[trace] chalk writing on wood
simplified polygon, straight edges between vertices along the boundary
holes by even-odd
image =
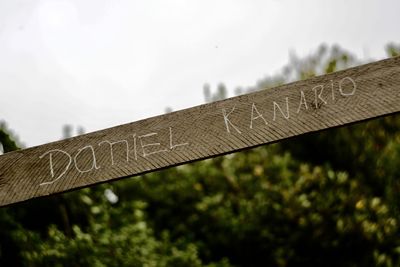
[[[325,88],[323,84],[315,86],[310,89],[314,94],[308,101],[303,90],[299,90],[299,94],[298,98],[292,98],[292,102],[296,102],[292,105],[289,104],[289,98],[285,97],[283,101],[273,101],[270,103],[261,103],[264,107],[271,108],[272,116],[271,120],[274,121],[280,116],[288,120],[290,119],[290,113],[294,112],[290,108],[290,106],[298,107],[294,113],[298,114],[303,110],[307,111],[309,103],[316,109],[320,108],[323,105],[336,105],[335,99],[336,89],[342,97],[346,97],[353,96],[356,92],[357,84],[351,77],[343,77],[338,83],[337,89],[334,85],[333,79],[331,82],[330,92],[325,97],[323,94]],[[222,113],[227,133],[231,133],[231,129],[241,134],[243,130],[236,125],[232,123],[231,118],[235,116],[235,110],[236,106],[233,106],[230,110],[222,109]],[[253,124],[256,120],[261,119],[263,125],[268,126],[268,121],[265,115],[259,111],[254,101],[251,105],[251,111],[249,111],[249,128],[253,130]],[[351,85],[345,93],[343,83],[345,81],[349,81]]]
[[[159,142],[154,141],[158,133],[154,132],[142,135],[137,137],[135,133],[129,136],[133,141],[133,145],[131,148],[127,139],[125,139],[114,141],[104,140],[97,143],[97,146],[87,145],[78,149],[71,154],[61,149],[52,149],[39,156],[40,159],[47,157],[49,166],[49,176],[52,180],[38,184],[41,186],[52,184],[65,176],[70,167],[75,171],[81,174],[97,170],[101,168],[108,168],[113,165],[118,164],[118,161],[114,159],[114,155],[118,152],[126,155],[122,158],[122,162],[127,163],[131,160],[138,161],[138,152],[137,143],[136,139],[140,139],[140,149],[142,154],[139,154],[144,158],[148,157],[154,154],[172,151],[177,147],[190,145],[187,143],[180,143],[178,144],[173,141],[173,132],[172,127],[168,127],[169,129],[168,143],[166,145]],[[108,153],[110,160],[103,165],[98,165],[96,155],[97,151],[96,147],[103,145],[108,145],[109,149]],[[85,152],[89,154],[90,160],[80,160],[80,154]],[[57,163],[54,162],[53,157],[58,159]],[[107,156],[107,152],[105,152],[106,158]],[[54,171],[58,168],[58,172]],[[62,165],[60,167],[56,165]]]
[[[44,145],[4,154],[0,158],[0,206],[92,185],[99,183],[145,173],[176,165],[221,155],[307,133],[400,112],[400,57],[376,62],[334,73],[224,100],[158,116]]]

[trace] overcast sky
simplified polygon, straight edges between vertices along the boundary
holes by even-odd
[[[289,51],[294,51],[301,57],[314,51],[321,43],[338,44],[361,58],[381,59],[385,57],[384,47],[388,42],[400,42],[400,0],[323,0],[203,0],[199,1],[179,0],[142,1],[104,0],[89,1],[79,0],[53,0],[33,1],[0,0],[0,120],[4,120],[26,146],[33,146],[60,139],[63,124],[81,125],[89,132],[164,113],[166,106],[176,110],[203,103],[203,83],[209,83],[214,89],[219,82],[224,82],[230,91],[239,86],[250,86],[266,75],[276,73],[288,60]]]

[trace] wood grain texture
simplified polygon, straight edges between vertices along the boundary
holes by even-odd
[[[60,141],[9,153],[0,156],[0,205],[2,206],[38,197],[62,192],[116,179],[137,175],[167,167],[216,156],[277,141],[299,135],[395,113],[400,111],[400,57],[376,62],[334,73],[269,89],[179,111],[99,131]]]

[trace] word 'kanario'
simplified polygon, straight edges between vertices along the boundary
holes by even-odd
[[[321,105],[327,105],[328,103],[335,103],[335,95],[339,93],[341,97],[346,97],[354,95],[357,87],[355,81],[350,77],[345,77],[339,81],[336,89],[333,79],[330,82],[329,91],[324,94],[324,89],[326,89],[323,84],[315,86],[310,90],[312,93],[311,99],[307,100],[306,95],[304,90],[298,90],[299,95],[297,99],[291,100],[295,102],[298,101],[297,105],[297,109],[291,111],[289,107],[289,98],[287,97],[282,101],[272,101],[268,103],[272,115],[270,120],[275,121],[279,115],[288,120],[291,112],[298,114],[303,110],[306,111],[310,108],[317,109],[321,107]],[[255,102],[251,103],[251,112],[249,109],[249,121],[248,128],[252,129],[258,119],[262,125],[268,125],[268,122],[265,116],[261,113]],[[237,133],[241,134],[241,130],[231,122],[230,116],[234,117],[235,106],[228,111],[223,108],[222,112],[227,132],[230,133],[233,128]],[[351,83],[351,88],[346,92],[343,85],[346,81]],[[337,89],[338,93],[334,91]]]

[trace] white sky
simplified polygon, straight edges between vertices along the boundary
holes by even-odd
[[[301,0],[203,0],[199,1],[181,0],[140,1],[106,0],[51,0],[33,1],[0,0],[0,120],[5,120],[25,145],[32,146],[60,139],[63,124],[81,125],[89,132],[164,113],[166,106],[177,110],[203,103],[203,83],[209,83],[214,89],[219,82],[224,82],[230,91],[239,86],[250,86],[265,75],[277,72],[288,60],[288,51],[294,51],[301,57],[313,51],[322,43],[337,44],[363,58],[385,58],[384,47],[388,42],[400,42],[400,0]]]

